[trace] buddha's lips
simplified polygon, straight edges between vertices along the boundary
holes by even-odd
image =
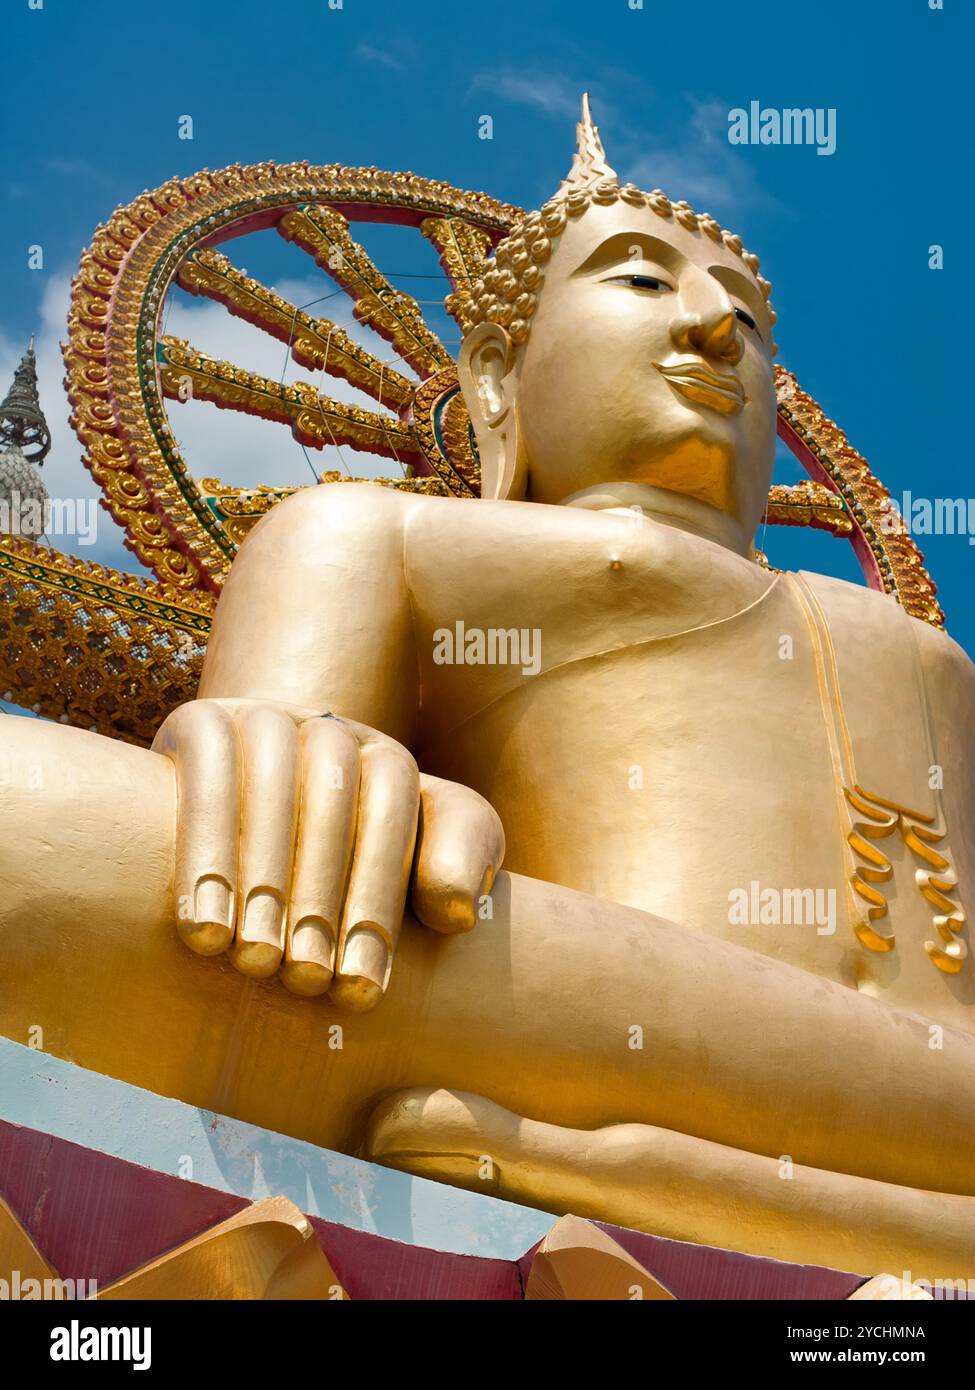
[[[669,365],[654,362],[654,367],[686,398],[727,415],[738,413],[748,400],[737,376],[715,372],[703,363],[677,363]]]

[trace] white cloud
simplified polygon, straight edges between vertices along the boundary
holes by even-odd
[[[620,172],[643,188],[661,187],[671,198],[683,198],[698,211],[723,215],[757,207],[769,207],[773,201],[759,186],[751,168],[728,142],[728,106],[714,99],[703,100],[688,94],[685,98],[688,113],[681,135],[676,141],[658,141],[651,136],[642,138],[630,129],[624,131],[625,146],[631,157]]]
[[[583,86],[566,76],[548,72],[537,72],[501,67],[486,70],[474,76],[471,84],[472,90],[484,91],[496,95],[505,101],[533,106],[549,114],[578,120]]]
[[[366,42],[360,42],[354,50],[354,56],[361,61],[379,66],[392,71],[403,71],[407,64],[398,56],[385,50],[381,50]]]

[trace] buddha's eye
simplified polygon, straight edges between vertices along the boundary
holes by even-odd
[[[610,283],[620,283],[628,285],[635,289],[649,291],[657,293],[673,292],[673,286],[658,277],[645,274],[630,274],[626,275],[611,277]]]
[[[753,317],[746,311],[739,307],[735,307],[735,313],[737,318],[753,330],[757,332],[757,324]]]

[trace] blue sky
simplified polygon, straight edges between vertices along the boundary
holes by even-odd
[[[628,0],[502,0],[469,8],[442,0],[346,0],[337,11],[324,0],[201,0],[181,8],[107,0],[46,0],[38,11],[23,0],[4,0],[3,164],[1,173],[0,389],[33,329],[38,331],[42,389],[56,437],[46,481],[61,496],[89,489],[66,419],[56,341],[63,335],[68,280],[93,229],[117,205],[177,174],[270,158],[405,168],[534,207],[553,192],[569,163],[579,92],[588,86],[611,161],[624,176],[684,198],[741,234],[773,282],[782,360],[840,424],[893,492],[936,498],[975,496],[968,446],[967,317],[960,309],[970,216],[968,120],[972,27],[970,0],[946,0],[940,12],[917,0],[669,0],[631,9]],[[175,426],[195,472],[240,482],[308,480],[308,464],[283,432],[193,404]],[[769,107],[835,107],[838,149],[828,158],[809,147],[730,146],[727,112],[754,99]],[[975,551],[964,535],[920,538],[955,637],[975,653],[975,620],[969,599]],[[858,576],[850,548],[825,536],[770,528],[766,547],[776,563]],[[305,301],[329,290],[306,260],[272,236],[246,253],[246,268]],[[431,252],[416,236],[375,231],[361,238],[413,294],[430,293]],[[247,331],[221,322],[213,305],[175,302],[167,328],[225,356]],[[88,557],[135,569],[107,518]],[[44,246],[44,271],[27,269],[27,246]],[[928,269],[928,246],[944,245],[945,269]],[[179,116],[193,116],[194,140],[177,139]],[[494,139],[478,139],[478,117],[492,115]],[[244,365],[269,371],[254,341]],[[434,304],[428,316],[438,329],[447,322]],[[783,462],[782,481],[798,473]]]

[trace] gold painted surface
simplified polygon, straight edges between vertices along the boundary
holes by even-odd
[[[889,857],[881,851],[876,842],[899,831],[902,839],[922,866],[916,870],[915,877],[921,895],[938,910],[932,921],[944,944],[926,940],[925,949],[934,964],[945,973],[958,974],[968,954],[967,943],[959,937],[967,922],[963,908],[948,896],[957,890],[957,881],[948,858],[933,847],[945,841],[947,833],[933,830],[927,817],[867,793],[846,788],[845,793],[852,809],[864,819],[854,820],[848,840],[859,862],[858,870],[851,881],[854,889],[868,904],[868,921],[856,926],[857,936],[868,949],[885,952],[894,949],[895,941],[893,933],[884,934],[875,924],[888,915],[888,901],[876,884],[890,881],[893,871]]]
[[[256,217],[277,219],[283,235],[300,226],[307,247],[357,301],[357,314],[403,351],[422,376],[449,369],[450,357],[427,328],[415,300],[393,288],[351,236],[342,209],[365,216],[375,204],[406,214],[435,245],[454,291],[447,306],[464,325],[474,322],[465,308],[486,267],[495,279],[511,255],[516,279],[495,286],[502,295],[491,313],[521,340],[552,238],[592,206],[608,206],[618,199],[710,239],[740,259],[767,301],[769,289],[752,254],[712,219],[662,195],[617,185],[595,132],[585,123],[581,137],[591,148],[544,216],[535,213],[503,244],[501,260],[481,261],[492,237],[513,229],[521,210],[410,175],[303,165],[234,167],[170,182],[118,212],[96,235],[82,262],[70,312],[66,363],[77,429],[113,514],[129,531],[136,553],[169,584],[217,592],[244,529],[208,506],[182,460],[159,395],[152,349],[167,286],[175,280],[194,292],[207,293],[274,336],[290,342],[299,360],[333,371],[401,410],[408,410],[414,389],[407,379],[324,320],[312,319],[233,267],[209,242]],[[944,622],[929,578],[910,537],[892,538],[897,522],[885,505],[885,492],[819,409],[781,369],[777,374],[788,436],[809,448],[813,468],[828,460],[828,475],[844,495],[883,585],[925,621]],[[479,466],[471,453],[463,403],[458,395],[445,413],[445,441],[426,449],[421,475],[431,469],[459,496],[479,489]],[[769,516],[772,523],[821,525],[839,535],[851,534],[834,505],[822,499],[809,509],[773,488]],[[413,414],[421,429],[426,427],[425,401],[418,399]],[[534,250],[518,250],[526,235]],[[338,207],[317,202],[325,193]]]
[[[361,1149],[366,1119],[380,1098],[418,1083],[490,1096],[514,1116],[545,1116],[539,1160],[522,1161],[518,1142],[526,1122],[511,1118],[515,1133],[480,1128],[465,1184],[485,1191],[476,1174],[479,1154],[495,1155],[496,1194],[604,1219],[681,1238],[854,1269],[922,1267],[953,1278],[975,1274],[975,1180],[969,1140],[975,1093],[975,1041],[956,1024],[945,1027],[944,1049],[933,1052],[925,1018],[749,947],[532,879],[501,873],[493,892],[493,916],[468,934],[440,936],[409,919],[402,933],[387,995],[372,1012],[351,1015],[330,999],[300,998],[272,979],[245,979],[226,958],[198,960],[173,930],[175,779],[169,759],[82,731],[10,718],[0,721],[0,740],[12,788],[0,807],[7,887],[0,917],[0,1029],[19,1042],[40,1022],[49,1052],[158,1092],[348,1153]],[[624,1120],[659,1130],[636,1152],[626,1183],[614,1184],[614,1132],[599,1142],[607,1161],[596,1164],[592,1134],[562,1134],[617,1125]],[[41,904],[37,885],[51,873],[46,844],[58,842],[60,895]],[[442,1126],[412,1134],[409,1149],[442,1154]],[[456,1165],[404,1165],[458,1183]],[[747,1223],[729,1197],[744,1181],[751,1195]],[[792,1154],[799,1181],[783,1181],[776,1155]],[[884,1057],[884,1086],[862,1057]],[[641,1050],[629,1046],[634,1023],[645,1031]]]
[[[861,666],[860,650],[886,646],[885,633],[876,622],[876,611],[863,616],[852,653],[837,644],[828,611],[834,600],[827,581],[800,574],[793,582],[813,641],[823,716],[832,738],[834,785],[838,802],[845,802],[844,817],[850,864],[849,884],[854,894],[853,929],[864,948],[881,953],[894,952],[897,940],[887,921],[889,892],[896,889],[891,858],[878,844],[898,831],[915,864],[914,885],[938,911],[932,922],[943,942],[925,941],[924,948],[933,965],[947,974],[958,974],[967,956],[967,944],[959,937],[967,922],[962,906],[948,897],[958,886],[947,852],[947,830],[934,828],[945,823],[940,772],[912,635],[908,633],[866,673],[860,703],[884,701],[896,727],[914,727],[915,748],[906,753],[903,739],[877,738],[854,726],[856,706],[846,704],[843,676],[849,676],[850,664]],[[895,788],[910,789],[912,804],[929,808],[917,811],[892,796]],[[888,796],[865,789],[882,784]]]
[[[421,224],[421,231],[438,250],[442,267],[454,290],[472,281],[480,271],[482,261],[488,256],[491,246],[489,234],[458,217],[426,218]]]
[[[310,1222],[291,1201],[280,1196],[263,1199],[92,1294],[97,1301],[282,1300],[321,1301],[349,1301],[347,1294],[321,1248]],[[0,1197],[0,1278],[13,1282],[21,1297],[67,1297],[67,1281],[62,1281],[5,1202]],[[36,1281],[29,1292],[28,1281]]]
[[[55,1280],[57,1276],[53,1268],[43,1257],[29,1234],[17,1218],[5,1200],[0,1196],[0,1278],[6,1282],[8,1289],[14,1281],[22,1289],[27,1281],[37,1281],[36,1285],[31,1286],[31,1291],[43,1289],[45,1281]]]
[[[673,1301],[673,1295],[614,1240],[593,1224],[572,1216],[567,1216],[560,1219],[544,1237],[532,1260],[524,1295],[526,1301],[600,1301],[623,1300]]]
[[[293,1203],[282,1197],[264,1199],[118,1280],[97,1294],[98,1301],[290,1300],[307,1301],[348,1301],[348,1297],[320,1246],[309,1221]]]
[[[921,552],[900,517],[892,510],[890,492],[872,472],[866,460],[851,446],[845,434],[799,386],[794,376],[780,367],[775,368],[780,417],[788,435],[806,449],[813,466],[818,466],[842,495],[873,556],[884,591],[893,595],[909,614],[942,629],[945,615],[936,600],[936,587],[925,568]]]
[[[463,283],[448,301],[448,307],[466,334],[480,323],[493,322],[506,330],[517,345],[526,342],[554,242],[563,235],[570,220],[578,219],[594,207],[612,208],[618,202],[705,237],[740,259],[765,301],[761,314],[770,329],[777,317],[768,302],[772,286],[759,273],[759,258],[744,249],[740,236],[722,229],[710,214],[698,214],[684,201],[673,202],[659,189],[646,193],[633,184],[620,185],[618,176],[609,164],[588,107],[588,98],[583,99],[582,118],[577,127],[577,149],[572,168],[556,194],[538,211],[518,219],[474,283]]]

